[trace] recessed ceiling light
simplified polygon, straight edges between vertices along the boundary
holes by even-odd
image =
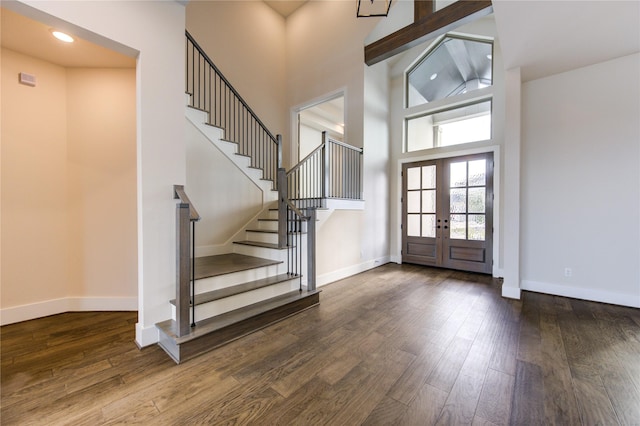
[[[74,38],[67,34],[56,30],[52,30],[52,35],[58,39],[59,40],[68,43],[74,42]]]
[[[488,54],[486,55],[487,59],[491,60],[492,58],[492,54]]]
[[[437,78],[438,74],[437,73],[433,73],[430,77],[430,80],[435,80],[433,79]]]

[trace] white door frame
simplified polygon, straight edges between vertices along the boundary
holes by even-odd
[[[345,125],[347,122],[347,110],[346,106],[347,94],[347,87],[344,87],[320,96],[304,103],[293,106],[290,111],[290,135],[289,159],[290,161],[289,168],[296,164],[300,159],[298,158],[299,150],[299,144],[298,115],[301,111],[340,97],[344,97],[345,101],[344,117]],[[345,130],[345,138],[344,142],[346,143],[346,136],[347,132]]]

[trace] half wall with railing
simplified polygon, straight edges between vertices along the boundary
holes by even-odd
[[[327,199],[362,200],[362,160],[363,150],[328,137],[326,132],[323,131],[321,144],[305,158],[287,173],[287,191],[289,199],[299,208],[325,208]]]

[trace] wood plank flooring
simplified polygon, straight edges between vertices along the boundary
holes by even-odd
[[[486,276],[406,265],[389,264],[322,288],[323,294],[321,305],[177,366],[156,346],[138,350],[133,341],[136,313],[69,313],[1,327],[1,425],[58,425],[147,424],[366,425],[597,425],[640,425],[640,310],[524,292],[522,302],[500,298],[500,284]]]

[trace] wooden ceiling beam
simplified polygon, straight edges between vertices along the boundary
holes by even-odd
[[[414,22],[417,22],[426,17],[430,15],[434,12],[435,0],[414,0]]]
[[[459,0],[438,11],[427,13],[429,1],[416,1],[414,8],[414,18],[421,17],[414,23],[364,47],[365,61],[366,65],[372,65],[417,45],[429,39],[443,34],[459,26],[486,15],[490,14],[493,10],[491,0]]]

